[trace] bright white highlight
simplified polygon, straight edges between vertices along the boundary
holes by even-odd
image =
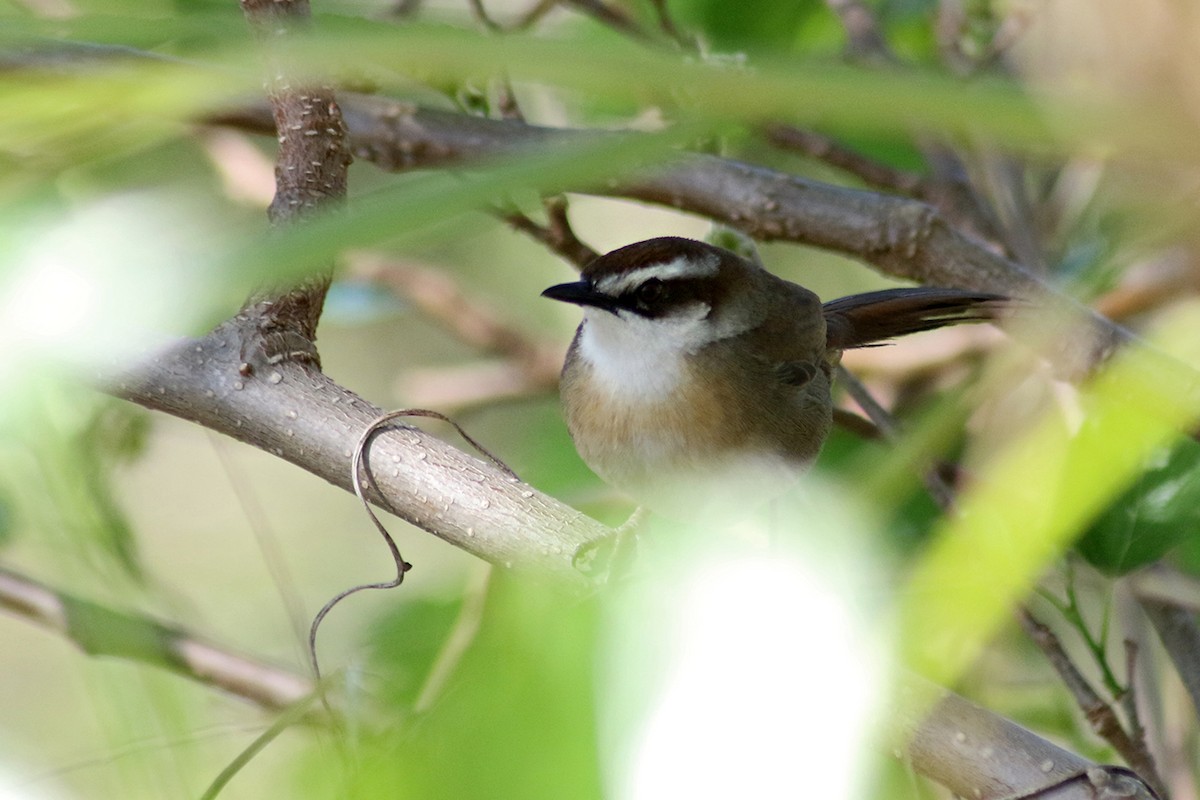
[[[197,315],[205,313],[204,296],[196,287],[199,216],[177,198],[128,195],[101,200],[42,227],[31,226],[26,245],[4,269],[0,285],[0,377],[8,377],[34,365],[63,362],[85,368],[115,365],[133,353],[151,348],[169,333],[184,334],[195,324]]]
[[[667,797],[708,798],[851,798],[859,795],[872,753],[868,751],[872,711],[880,699],[884,677],[883,649],[871,638],[865,621],[848,607],[846,595],[816,570],[791,559],[770,558],[764,555],[704,566],[693,571],[672,603],[674,609],[652,623],[674,641],[652,643],[649,648],[661,650],[661,664],[648,663],[636,633],[625,645],[643,651],[631,656],[642,663],[625,677],[654,689],[643,701],[640,724],[632,724],[614,766],[613,796],[626,800],[656,800]]]
[[[7,340],[33,347],[66,345],[91,330],[100,313],[100,299],[104,293],[94,276],[61,262],[31,265],[9,290],[0,314]]]
[[[17,783],[8,775],[0,770],[0,800],[39,800],[50,796],[42,792],[35,793],[27,788],[19,788]]]

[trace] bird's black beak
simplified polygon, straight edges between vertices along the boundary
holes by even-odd
[[[542,292],[541,296],[560,301],[582,306],[590,306],[613,312],[618,306],[616,300],[609,295],[598,292],[587,280],[578,282],[559,284],[548,288]]]

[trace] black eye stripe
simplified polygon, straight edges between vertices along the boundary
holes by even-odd
[[[677,308],[697,302],[707,302],[705,287],[706,282],[701,279],[672,279],[666,280],[652,277],[621,294],[617,299],[618,305],[650,318],[662,316]]]

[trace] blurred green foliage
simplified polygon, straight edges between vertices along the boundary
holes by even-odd
[[[434,703],[408,724],[365,737],[355,764],[323,758],[313,760],[301,774],[301,787],[311,778],[330,784],[336,796],[439,798],[589,798],[601,796],[597,759],[594,678],[596,608],[587,600],[565,598],[559,590],[498,572],[492,576],[486,600],[475,613],[483,617],[459,622],[479,629],[459,659],[437,664],[447,682]],[[380,626],[373,664],[383,682],[399,681],[382,693],[401,719],[412,714],[419,679],[428,679],[434,663],[429,642],[448,642],[449,608],[417,603]]]
[[[0,478],[5,488],[6,537],[35,537],[57,549],[67,561],[87,566],[112,580],[144,580],[134,533],[114,494],[113,469],[139,456],[145,447],[149,421],[146,412],[112,398],[68,388],[55,379],[42,379],[25,387],[0,417]]]
[[[32,2],[0,9],[0,165],[0,298],[31,269],[47,231],[63,231],[112,199],[141,198],[100,222],[114,238],[93,237],[80,248],[114,256],[131,278],[98,304],[119,320],[132,313],[117,298],[149,285],[133,305],[176,309],[161,334],[189,334],[228,315],[255,286],[296,281],[358,247],[433,260],[541,335],[570,336],[551,309],[535,312],[537,269],[560,270],[499,246],[497,228],[479,209],[595,185],[668,164],[675,151],[688,145],[808,171],[811,163],[763,150],[757,126],[776,118],[818,129],[887,165],[926,174],[930,138],[992,154],[1033,153],[1036,168],[1076,154],[1114,153],[1174,165],[1195,156],[1194,125],[1186,110],[1041,89],[1034,94],[988,55],[1005,9],[984,0],[961,3],[965,24],[950,44],[979,63],[968,79],[944,66],[932,0],[891,0],[871,4],[904,68],[875,69],[842,64],[845,33],[822,2],[684,0],[668,3],[675,23],[708,52],[684,52],[660,32],[650,3],[626,3],[650,42],[633,40],[582,15],[565,13],[541,29],[508,35],[481,33],[464,6],[398,25],[384,20],[385,2],[318,3],[310,35],[294,45],[304,70],[360,87],[490,114],[489,88],[502,75],[513,81],[534,123],[642,129],[519,153],[448,171],[383,176],[359,164],[348,210],[298,229],[267,234],[261,208],[228,197],[208,132],[197,120],[261,93],[262,51],[233,0],[74,0],[65,19],[39,17]],[[1195,419],[1195,409],[1149,398],[1159,415],[1146,420],[1122,404],[1158,380],[1135,364],[1142,352],[1085,388],[1081,435],[1049,414],[1005,447],[977,459],[958,516],[942,514],[919,479],[928,463],[964,454],[975,397],[965,384],[929,392],[891,445],[834,434],[817,469],[847,487],[849,504],[870,509],[882,562],[899,552],[902,564],[877,591],[907,613],[898,635],[914,660],[948,681],[957,681],[1051,562],[1083,532],[1078,551],[1107,574],[1124,574],[1177,548],[1176,561],[1199,575],[1200,446],[1190,439],[1164,444]],[[517,798],[606,796],[596,708],[600,672],[594,604],[498,573],[483,597],[425,592],[407,583],[350,641],[370,653],[345,731],[295,731],[290,752],[262,783],[296,796]],[[168,537],[164,531],[135,531],[117,498],[123,467],[147,447],[148,416],[77,386],[53,357],[20,340],[2,340],[7,380],[0,406],[0,543],[9,554],[37,542],[46,569],[104,592],[153,583],[135,535]],[[1133,256],[1192,225],[1192,213],[1162,215],[1117,192],[1100,204],[1083,192],[1074,224],[1047,241],[1053,276],[1089,295],[1113,286]],[[575,456],[552,399],[467,415],[526,480],[613,523],[627,512]],[[158,736],[202,724],[262,726],[212,702],[203,688],[185,703],[167,692],[141,694],[144,673],[89,678],[97,716],[114,753],[142,722]],[[241,745],[222,735],[221,747],[194,759],[151,749],[99,796],[154,796],[165,782],[199,785]],[[363,336],[380,397],[389,397],[380,366],[458,351],[403,337]],[[1064,705],[1029,704],[1035,720],[1061,732],[1074,724]],[[295,549],[350,548],[324,530],[301,529]],[[252,594],[207,574],[189,590]],[[331,570],[303,588],[316,597],[344,576]],[[1043,198],[1066,188],[1030,179],[1030,193]],[[78,709],[37,712],[73,725]],[[197,621],[212,631],[246,620]],[[465,630],[468,640],[456,656],[446,649]],[[805,619],[778,636],[805,636]],[[340,322],[366,328],[367,311]],[[1173,344],[1200,338],[1184,325]],[[646,226],[627,232],[639,238],[660,233]],[[1197,360],[1179,351],[1180,372]],[[171,598],[185,620],[193,609]],[[832,535],[816,523],[806,535]]]

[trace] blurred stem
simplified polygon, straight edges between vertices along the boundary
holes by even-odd
[[[897,437],[897,429],[893,418],[874,398],[864,384],[852,373],[840,364],[837,369],[838,378],[846,387],[850,395],[887,440],[895,444]],[[950,510],[954,507],[955,494],[953,489],[940,473],[936,465],[921,469],[922,478],[931,497],[944,512]]]
[[[488,594],[487,590],[492,573],[492,567],[485,565],[471,574],[461,608],[452,628],[428,673],[414,704],[414,710],[418,713],[429,711],[442,695],[451,677],[476,636],[482,623]]]
[[[546,198],[543,203],[547,219],[546,225],[541,225],[519,210],[499,212],[502,219],[515,229],[528,235],[571,263],[579,271],[600,255],[577,237],[570,223],[566,198],[560,195],[555,197]]]
[[[237,654],[223,647],[206,642],[184,630],[143,616],[116,610],[54,589],[0,566],[0,608],[62,635],[89,655],[112,657],[135,661],[175,672],[199,683],[218,688],[272,711],[287,708],[312,692],[313,684],[305,677]]]
[[[1077,630],[1101,673],[1104,684],[1112,697],[1119,698],[1126,690],[1114,673],[1108,660],[1107,649],[1111,615],[1111,601],[1104,602],[1102,611],[1101,630],[1099,637],[1094,637],[1084,616],[1075,585],[1075,576],[1074,563],[1068,558],[1065,566],[1067,573],[1065,592],[1067,599],[1065,603],[1055,603],[1056,607],[1071,626]],[[1131,676],[1126,677],[1131,680]]]
[[[891,51],[871,9],[859,0],[826,0],[826,4],[838,17],[847,35],[847,49],[851,57],[857,60],[891,63],[896,61],[895,54]]]
[[[229,781],[259,753],[285,730],[303,719],[318,696],[316,691],[302,698],[288,708],[276,720],[232,761],[223,769],[201,796],[201,800],[211,800],[216,797]],[[321,689],[319,696],[323,698],[326,693]]]
[[[1169,601],[1137,592],[1140,605],[1154,627],[1190,697],[1195,711],[1200,715],[1200,627],[1197,623],[1194,613]]]

